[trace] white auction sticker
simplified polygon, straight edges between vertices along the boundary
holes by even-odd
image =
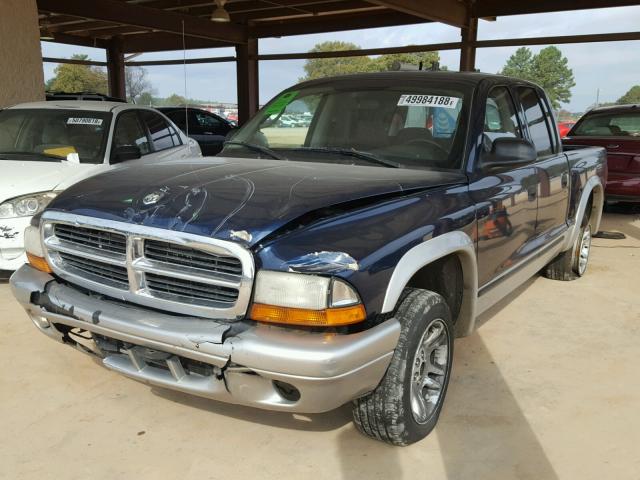
[[[103,119],[93,118],[70,118],[66,121],[68,125],[84,125],[101,126],[103,123]]]
[[[428,106],[455,109],[460,99],[456,97],[432,95],[401,95],[398,102],[397,106]]]

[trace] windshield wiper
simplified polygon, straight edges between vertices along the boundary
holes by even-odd
[[[400,164],[385,159],[371,153],[361,151],[353,149],[343,148],[317,147],[302,147],[302,148],[291,149],[295,151],[300,151],[324,153],[348,156],[363,160],[373,163],[393,168],[400,168]]]
[[[240,141],[225,141],[223,145],[235,145],[244,146],[244,147],[254,151],[268,155],[274,159],[279,160],[288,160],[287,158],[280,155],[274,151],[267,147],[262,146]]]

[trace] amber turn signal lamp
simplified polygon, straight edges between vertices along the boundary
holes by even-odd
[[[52,273],[52,269],[44,258],[37,256],[27,252],[27,257],[29,264],[38,270],[47,273]]]
[[[317,310],[283,307],[256,303],[252,305],[250,313],[250,318],[256,321],[271,323],[291,325],[316,326],[324,326],[328,327],[349,325],[363,321],[366,317],[365,307],[361,304],[346,307]]]

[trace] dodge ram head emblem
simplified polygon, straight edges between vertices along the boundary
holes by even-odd
[[[164,192],[160,191],[158,191],[146,195],[143,199],[142,201],[144,205],[151,205],[155,204],[164,197]]]

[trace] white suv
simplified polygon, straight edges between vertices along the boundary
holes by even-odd
[[[43,210],[58,193],[76,182],[113,168],[123,168],[129,161],[154,163],[201,155],[198,144],[184,135],[168,118],[154,109],[124,103],[97,101],[48,101],[22,104],[0,111],[0,270],[15,270],[25,261],[23,233],[33,216]]]

